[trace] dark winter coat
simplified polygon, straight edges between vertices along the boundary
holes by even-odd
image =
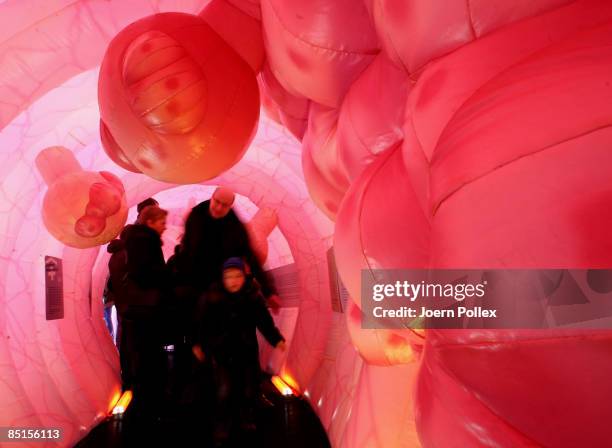
[[[107,301],[114,303],[118,310],[122,309],[124,304],[122,301],[123,296],[121,296],[120,291],[122,280],[126,274],[127,270],[127,258],[124,241],[120,239],[115,239],[108,243],[107,250],[111,255],[108,263],[109,275],[105,290],[107,297]]]
[[[175,246],[174,254],[169,258],[166,264],[172,287],[172,295],[168,301],[167,316],[167,325],[171,334],[175,344],[180,343],[185,343],[190,345],[193,339],[192,330],[192,325],[194,317],[194,313],[199,294],[196,288],[187,282],[182,282],[179,280],[181,275],[179,261],[181,254],[181,244]]]
[[[273,347],[284,339],[277,328],[266,306],[264,298],[256,285],[248,280],[238,293],[229,293],[217,285],[213,285],[199,300],[196,315],[196,343],[200,344],[207,359],[226,365],[243,366],[259,366],[259,352],[256,332],[256,328]]]
[[[162,250],[162,242],[158,233],[146,225],[135,224],[126,228],[124,239],[127,259],[126,268],[127,273],[126,278],[122,283],[120,288],[129,313],[133,314],[140,312],[150,313],[161,309],[162,303],[167,295],[168,287],[168,278]],[[144,310],[142,306],[149,307],[149,311]]]
[[[265,297],[276,294],[275,286],[272,280],[264,271],[250,245],[248,234],[244,225],[231,209],[225,217],[217,219],[212,218],[209,212],[210,199],[199,204],[193,208],[185,223],[185,230],[181,245],[183,249],[180,253],[177,260],[178,284],[189,284],[196,288],[200,293],[206,290],[215,281],[221,277],[221,269],[224,261],[231,257],[240,257],[247,263],[253,276],[258,282]]]
[[[142,224],[135,224],[126,228],[125,237],[125,246],[127,254],[127,270],[129,277],[138,283],[142,288],[159,287],[157,288],[166,287],[167,283],[167,275],[165,261],[162,250],[162,242],[160,236],[154,229]]]

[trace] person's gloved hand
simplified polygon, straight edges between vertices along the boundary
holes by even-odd
[[[280,297],[276,294],[273,294],[267,298],[266,302],[267,306],[271,311],[274,315],[278,315],[280,308],[281,301]]]
[[[195,345],[192,347],[192,351],[194,355],[199,362],[204,362],[205,360],[205,355],[200,345]]]

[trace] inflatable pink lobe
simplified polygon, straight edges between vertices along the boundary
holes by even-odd
[[[348,175],[344,166],[340,162],[340,156],[337,143],[337,136],[338,110],[325,107],[314,103],[310,106],[308,127],[303,139],[303,147],[302,162],[305,178],[310,194],[317,205],[330,219],[335,220],[339,206],[349,185]]]
[[[279,123],[283,125],[299,140],[303,138],[308,122],[308,113],[310,105],[310,101],[306,98],[293,95],[286,90],[278,81],[272,72],[268,64],[265,64],[259,76],[259,81],[262,100],[262,105],[266,110],[269,116]]]
[[[77,248],[93,247],[106,243],[116,237],[125,224],[127,217],[127,206],[124,189],[120,180],[112,173],[103,171],[98,173],[83,171],[71,151],[61,147],[50,147],[41,151],[36,159],[36,164],[49,188],[44,198],[42,214],[43,221],[47,229],[56,239],[69,246]]]
[[[349,180],[354,181],[368,165],[374,161],[380,153],[394,146],[403,139],[404,113],[408,94],[411,89],[411,84],[404,71],[393,63],[385,53],[380,53],[359,76],[350,87],[341,106],[338,121],[337,142],[339,157],[338,164],[344,166]]]
[[[609,207],[602,206],[612,195],[609,171],[611,137],[612,112],[610,108],[612,8],[597,1],[580,1],[514,23],[498,22],[489,7],[476,2],[470,16],[487,34],[478,39],[466,37],[467,44],[423,67],[408,98],[402,147],[391,155],[384,151],[351,186],[338,213],[335,240],[338,268],[346,285],[358,304],[360,269],[403,267],[457,268],[462,267],[608,267],[612,264]],[[603,348],[612,340],[611,332],[578,330],[518,331],[428,331],[417,380],[416,415],[421,442],[426,446],[596,446],[608,443],[609,430],[596,422],[609,413],[606,399],[611,389],[601,372],[612,369]],[[403,39],[391,23],[388,29],[405,66],[418,68],[441,48],[454,49],[452,42],[429,41],[432,53],[418,55],[412,41]],[[554,2],[533,2],[534,13],[547,10]],[[427,22],[426,14],[409,18]],[[395,163],[404,164],[403,174]]]
[[[362,2],[355,2],[351,0],[342,0],[331,2],[324,0],[316,0],[305,2],[298,0],[261,0],[263,29],[269,65],[278,81],[292,94],[309,98],[316,102],[329,107],[338,107],[346,91],[356,76],[369,64],[378,50],[378,41],[365,6]]]
[[[510,23],[534,16],[572,2],[572,0],[542,0],[523,2],[499,0],[479,0],[471,2],[446,2],[442,0],[423,2],[416,0],[399,1],[395,0],[366,0],[367,4],[374,21],[377,33],[386,52],[400,67],[404,67],[408,73],[417,73],[427,62],[448,54],[466,44]]]
[[[255,74],[261,71],[265,57],[265,53],[262,36],[261,15],[258,2],[240,1],[212,0],[199,14],[224,41],[230,45],[249,65]]]
[[[251,246],[260,263],[263,265],[268,257],[268,237],[278,223],[278,217],[275,211],[269,207],[263,207],[257,211],[257,212],[253,217],[246,225],[249,236]]]
[[[214,177],[231,167],[241,158],[253,137],[259,115],[259,96],[255,75],[250,67],[202,18],[185,14],[167,13],[148,17],[130,25],[115,37],[107,50],[100,72],[99,89],[102,141],[111,159],[126,169],[138,171],[159,180],[176,183],[195,183]]]

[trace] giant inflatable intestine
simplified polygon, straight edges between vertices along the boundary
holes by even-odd
[[[296,265],[301,295],[296,327],[282,371],[313,403],[334,447],[564,447],[609,445],[612,331],[583,330],[398,330],[361,328],[361,271],[385,268],[605,268],[612,267],[612,151],[612,4],[603,0],[460,1],[434,0],[262,0],[164,1],[161,12],[144,0],[132,2],[75,3],[49,2],[47,8],[2,28],[1,56],[25,47],[42,26],[50,37],[26,63],[0,69],[0,148],[16,145],[46,92],[84,71],[100,66],[98,97],[100,114],[80,123],[89,142],[99,134],[106,155],[86,170],[110,170],[121,176],[129,205],[180,183],[227,184],[262,209],[273,208]],[[100,343],[106,381],[89,382],[93,369],[73,366],[84,346],[73,343],[87,319],[81,308],[87,283],[78,272],[94,269],[94,277],[102,276],[94,250],[64,253],[73,275],[76,330],[66,321],[58,331],[17,305],[23,273],[51,243],[43,243],[22,262],[13,258],[25,241],[20,225],[29,215],[14,206],[1,241],[0,273],[4,292],[0,329],[13,338],[0,340],[0,359],[17,359],[19,368],[8,362],[0,389],[0,422],[55,421],[64,414],[74,440],[101,417],[104,400],[117,391],[116,360],[104,341]],[[41,406],[34,384],[51,349],[27,346],[18,316],[24,316],[27,329],[58,336],[60,358],[77,373],[70,377],[71,389],[87,391],[81,403],[70,403],[60,388]],[[82,211],[72,213],[70,232],[92,234],[99,230],[88,219],[112,211],[91,205],[102,191],[80,188]],[[326,256],[332,245],[337,270],[350,298],[341,313],[330,308]],[[12,204],[34,202],[43,184],[34,178],[18,193],[9,173],[0,193]],[[53,145],[33,136],[18,147],[27,162],[33,159],[30,149]],[[16,2],[0,3],[0,17],[26,17]],[[69,24],[80,39],[56,39]],[[103,338],[101,324],[85,334]],[[67,373],[53,365],[53,379]]]

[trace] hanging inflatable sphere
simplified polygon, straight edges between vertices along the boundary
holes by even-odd
[[[134,166],[123,152],[122,148],[117,144],[110,132],[102,120],[100,120],[99,128],[102,147],[111,160],[122,168],[136,173],[140,173],[140,170]]]
[[[42,217],[47,230],[59,241],[71,247],[80,248],[94,247],[106,243],[115,237],[126,223],[128,210],[124,188],[120,180],[110,172],[95,172],[83,171],[70,151],[61,147],[51,147],[40,152],[36,160],[38,168],[49,187],[43,201]]]
[[[230,168],[242,157],[254,135],[259,117],[259,93],[255,75],[249,65],[200,17],[177,13],[164,13],[148,17],[132,24],[120,32],[109,45],[101,67],[99,81],[100,128],[102,142],[107,153],[114,162],[128,170],[143,173],[158,180],[180,184],[195,183],[215,177]]]

